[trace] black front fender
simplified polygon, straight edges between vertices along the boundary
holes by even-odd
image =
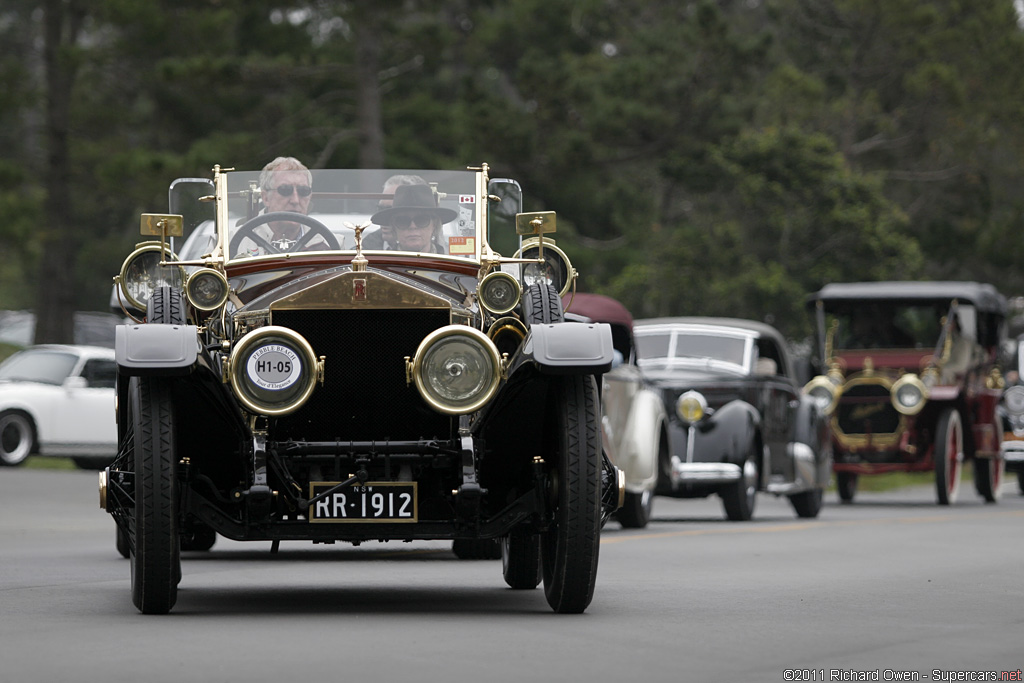
[[[753,406],[746,402],[737,400],[718,408],[710,417],[699,423],[692,429],[676,420],[672,421],[670,432],[670,445],[672,454],[687,462],[688,451],[692,449],[692,462],[733,463],[742,466],[748,456],[756,446],[760,420],[759,414]],[[691,433],[693,437],[693,444],[689,443]]]

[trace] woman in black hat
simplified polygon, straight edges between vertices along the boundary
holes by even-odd
[[[441,227],[444,223],[456,220],[457,212],[451,209],[439,207],[433,189],[426,185],[401,185],[395,188],[392,207],[380,210],[370,218],[374,224],[392,227],[395,240],[395,250],[447,254],[441,238]]]

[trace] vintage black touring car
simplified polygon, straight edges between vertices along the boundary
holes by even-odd
[[[236,540],[336,542],[440,539],[502,546],[504,580],[513,588],[531,589],[543,582],[546,599],[556,612],[581,612],[592,602],[601,526],[621,502],[624,487],[618,470],[602,455],[596,378],[612,366],[612,339],[607,324],[565,321],[560,295],[572,288],[576,273],[564,252],[548,236],[555,228],[554,213],[520,214],[521,193],[513,180],[489,179],[487,165],[466,171],[312,171],[286,184],[272,175],[215,168],[212,180],[181,180],[172,185],[170,214],[143,214],[142,233],[151,237],[128,257],[116,282],[126,309],[139,319],[118,329],[116,341],[119,453],[100,479],[101,505],[115,518],[123,551],[130,557],[133,602],[143,613],[166,613],[175,604],[183,549],[211,547],[216,534]],[[177,260],[167,240],[190,230],[205,243],[193,260]],[[310,198],[308,213],[267,211],[272,193]],[[390,177],[400,174],[420,181],[383,193]],[[420,230],[426,241],[404,240]]]
[[[805,391],[817,399],[830,417],[839,498],[846,503],[854,501],[859,476],[891,472],[934,472],[938,504],[949,504],[957,498],[964,460],[973,461],[975,490],[989,503],[997,500],[1005,466],[1000,447],[1003,429],[997,410],[1004,384],[999,353],[1005,339],[1006,300],[992,285],[972,282],[899,282],[831,283],[809,297],[808,303],[817,321],[819,375],[806,384]]]

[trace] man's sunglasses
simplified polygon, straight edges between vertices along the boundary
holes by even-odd
[[[400,214],[395,216],[392,220],[392,224],[395,228],[402,229],[406,229],[410,228],[411,224],[415,223],[417,227],[424,228],[430,226],[434,218],[434,214],[427,212],[411,214]]]
[[[311,186],[305,185],[297,185],[285,184],[277,187],[276,190],[282,197],[290,197],[296,191],[300,197],[308,197],[312,192]]]

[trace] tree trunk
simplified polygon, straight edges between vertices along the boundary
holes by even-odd
[[[383,130],[381,96],[379,77],[379,42],[372,29],[372,24],[368,21],[357,28],[356,33],[357,117],[360,167],[371,169],[384,168]]]
[[[73,224],[73,208],[70,187],[69,132],[71,97],[77,67],[68,50],[76,43],[84,13],[75,1],[44,0],[44,66],[46,77],[46,165],[44,170],[46,191],[45,224],[40,226],[42,253],[39,263],[36,303],[35,343],[74,343],[75,281],[74,277],[75,259],[80,241]]]

